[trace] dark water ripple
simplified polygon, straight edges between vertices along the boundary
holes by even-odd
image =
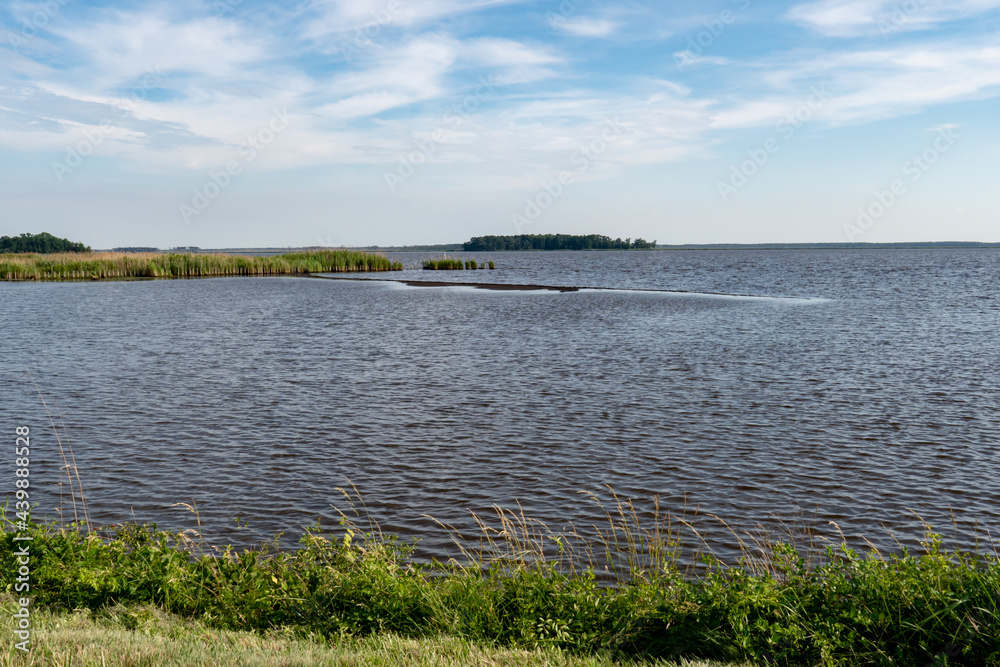
[[[280,278],[65,284],[2,284],[4,428],[27,423],[34,432],[33,487],[44,511],[54,513],[59,504],[58,453],[36,394],[21,372],[27,367],[66,422],[95,520],[111,523],[135,517],[173,527],[193,527],[193,517],[172,503],[196,501],[210,539],[241,544],[316,521],[333,522],[346,477],[353,481],[386,531],[422,537],[423,554],[446,554],[448,539],[425,514],[468,528],[468,511],[516,503],[556,529],[598,521],[597,507],[578,491],[601,492],[603,483],[645,502],[657,494],[669,510],[697,506],[739,528],[803,521],[832,535],[831,520],[849,534],[865,534],[881,547],[895,546],[884,525],[909,542],[922,531],[911,510],[968,546],[975,528],[1000,533],[998,342],[1000,253],[994,250],[863,251],[688,251],[644,253],[497,253],[498,271],[434,272],[432,279],[751,294],[763,299],[625,291],[527,292],[411,288],[394,283]],[[735,543],[720,524],[706,518],[699,526],[725,556]],[[2,457],[0,474],[11,480],[14,459]],[[253,530],[238,529],[230,518],[248,517]],[[409,270],[400,278],[427,279],[427,272]],[[409,266],[418,265],[420,255],[400,254]]]

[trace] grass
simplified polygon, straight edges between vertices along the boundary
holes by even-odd
[[[128,254],[120,253],[0,254],[0,280],[71,280],[121,278],[181,278],[215,276],[262,276],[336,272],[358,272],[402,270],[402,264],[376,254],[343,250],[323,250],[262,257],[217,254],[157,253]]]
[[[442,258],[438,259],[433,259],[423,260],[423,270],[461,270],[465,269],[465,265],[462,260],[450,258]]]
[[[205,545],[195,530],[172,534],[149,525],[124,524],[93,532],[80,525],[34,527],[31,568],[33,604],[54,616],[39,615],[42,623],[78,609],[102,617],[117,608],[148,607],[204,629],[212,646],[238,636],[264,651],[275,632],[287,642],[320,641],[370,654],[372,660],[392,661],[410,649],[426,657],[443,651],[441,660],[484,660],[483,664],[534,664],[604,664],[600,660],[694,659],[791,665],[891,664],[916,665],[939,664],[1000,665],[1000,562],[994,554],[945,551],[940,536],[928,532],[919,553],[858,553],[841,543],[818,550],[761,534],[733,535],[745,555],[738,563],[726,564],[713,557],[698,540],[688,549],[684,535],[696,534],[693,522],[655,512],[644,519],[629,500],[612,494],[609,501],[587,494],[604,512],[605,524],[589,539],[574,531],[558,534],[516,510],[496,508],[493,517],[476,517],[480,531],[468,536],[446,526],[456,543],[456,559],[426,564],[413,562],[411,546],[383,533],[366,515],[355,492],[342,491],[348,504],[338,528],[309,527],[296,550],[279,550],[276,541],[245,550]],[[12,592],[15,573],[13,532],[0,533],[0,589]],[[572,662],[574,655],[599,662]]]
[[[422,265],[424,270],[469,270],[486,269],[487,267],[492,270],[496,268],[495,264],[493,260],[481,264],[475,260],[464,260],[445,257],[444,258],[430,259],[423,260]]]
[[[33,618],[35,634],[31,650],[26,656],[8,642],[0,654],[0,661],[5,665],[41,666],[50,665],[113,667],[213,665],[220,667],[277,667],[335,665],[369,665],[375,667],[395,667],[399,665],[510,667],[608,667],[633,661],[616,661],[608,656],[578,656],[551,648],[515,649],[476,643],[456,637],[408,638],[395,635],[382,635],[359,638],[339,637],[331,641],[315,638],[301,638],[280,630],[261,633],[220,630],[204,623],[168,614],[154,606],[112,607],[96,612],[85,610],[71,612],[37,612]],[[11,617],[16,608],[10,600],[0,602],[0,631],[6,636],[13,636]],[[690,667],[711,667],[711,662],[684,663]],[[643,662],[649,665],[678,663]]]

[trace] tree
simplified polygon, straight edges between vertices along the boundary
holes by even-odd
[[[23,233],[15,237],[4,236],[0,237],[0,253],[50,253],[73,252],[81,253],[92,252],[90,247],[78,242],[74,243],[64,238],[58,238],[46,232],[38,234]]]
[[[635,240],[618,238],[614,239],[603,235],[569,235],[563,234],[525,235],[493,236],[475,237],[463,244],[463,251],[515,251],[538,250],[582,250],[645,249],[654,248],[656,242],[649,243],[639,237]]]

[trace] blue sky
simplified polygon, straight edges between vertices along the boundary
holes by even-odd
[[[604,2],[597,0],[361,0],[275,4],[250,0],[98,3],[52,0],[3,3],[0,48],[0,234],[47,231],[101,248],[122,245],[226,247],[446,243],[484,234],[595,233],[656,239],[661,243],[969,240],[1000,241],[996,177],[1000,152],[1000,0],[879,0]]]

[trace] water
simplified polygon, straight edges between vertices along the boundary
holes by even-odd
[[[32,496],[43,513],[58,517],[60,458],[41,403],[24,371],[28,368],[70,437],[94,521],[152,520],[171,528],[195,528],[194,515],[172,504],[196,502],[209,541],[245,545],[284,530],[289,543],[318,517],[332,525],[349,478],[385,531],[421,538],[421,556],[454,554],[446,535],[429,517],[469,528],[469,512],[520,502],[526,513],[557,529],[599,521],[598,508],[579,491],[601,492],[606,484],[646,506],[655,494],[669,511],[697,507],[739,529],[802,522],[832,536],[832,520],[848,535],[864,535],[883,548],[896,548],[888,528],[905,544],[922,535],[918,514],[964,546],[1000,529],[998,284],[1000,251],[985,249],[926,250],[696,251],[568,253],[494,253],[499,270],[455,273],[408,270],[393,277],[687,292],[587,290],[566,293],[411,287],[375,279],[258,278],[0,285],[4,318],[2,423],[11,435],[18,424],[33,429]],[[703,515],[697,526],[720,555],[733,556],[735,541],[721,524]],[[13,479],[13,454],[0,458],[0,476]],[[400,253],[407,266],[417,266],[421,255]],[[237,515],[250,521],[250,530],[232,522]]]

